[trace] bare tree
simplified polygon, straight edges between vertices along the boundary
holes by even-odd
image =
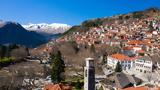
[[[22,47],[15,49],[12,50],[10,54],[11,54],[11,57],[13,57],[17,60],[19,60],[25,58],[28,54],[28,52],[26,48]]]
[[[30,90],[36,87],[37,87],[35,83],[35,80],[38,78],[42,78],[43,76],[43,71],[44,73],[43,67],[38,64],[39,63],[33,62],[23,62],[25,63],[16,64],[18,65],[13,65],[9,66],[9,71],[11,74],[10,85],[8,90],[14,90],[11,88],[15,87],[22,88],[26,88],[24,89]]]

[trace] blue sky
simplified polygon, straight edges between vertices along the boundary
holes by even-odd
[[[33,23],[64,23],[72,25],[76,25],[79,24],[85,20],[95,18],[110,16],[118,14],[122,14],[130,12],[142,10],[152,7],[159,7],[160,9],[160,1],[158,0],[0,0],[0,20],[10,21],[14,21],[18,22],[22,24]]]

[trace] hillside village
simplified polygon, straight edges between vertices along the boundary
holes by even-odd
[[[160,90],[160,0],[86,0],[1,0],[0,11],[1,11],[0,18],[0,90]]]
[[[137,15],[135,18],[129,18],[130,14],[126,15],[122,15],[111,17],[114,18],[119,18],[113,20],[109,22],[106,22],[98,26],[94,25],[93,26],[88,28],[88,30],[76,31],[76,30],[72,32],[67,35],[67,34],[56,40],[52,41],[45,46],[42,50],[47,53],[49,53],[57,48],[55,43],[75,42],[78,48],[82,47],[80,46],[85,46],[90,47],[94,46],[96,53],[98,48],[106,48],[105,50],[109,47],[116,47],[120,48],[120,51],[115,52],[111,53],[103,52],[105,53],[99,55],[100,57],[95,59],[99,59],[103,65],[101,66],[102,70],[103,73],[96,73],[96,86],[97,90],[103,88],[102,90],[159,90],[158,87],[160,87],[160,50],[159,52],[160,46],[160,10],[158,9],[151,9],[147,11],[146,11],[148,16],[143,17],[142,18],[140,13],[136,14]],[[116,67],[118,62],[122,68],[122,72],[115,72]],[[94,55],[87,55],[93,57],[94,57],[95,53]],[[80,56],[77,56],[77,62],[79,61],[78,57]],[[80,63],[75,65],[76,66],[80,65]],[[68,56],[67,55],[65,56],[64,54],[64,58]],[[82,53],[87,53],[87,51],[86,51]],[[100,61],[96,61],[97,64]],[[125,16],[125,19],[121,19],[124,18]],[[86,59],[87,57],[84,56]]]

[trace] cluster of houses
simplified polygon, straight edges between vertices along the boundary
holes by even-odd
[[[112,45],[121,46],[122,53],[109,56],[108,59],[108,65],[114,67],[115,67],[115,64],[119,61],[122,65],[124,70],[127,69],[129,69],[133,67],[141,72],[151,72],[153,68],[152,69],[153,64],[157,63],[156,64],[156,66],[159,67],[159,63],[154,61],[150,58],[149,57],[146,59],[147,56],[151,56],[155,54],[155,53],[159,53],[160,45],[160,18],[155,16],[151,17],[150,17],[143,19],[137,19],[119,20],[115,20],[111,22],[105,24],[99,27],[90,28],[88,31],[83,33],[75,32],[71,35],[58,39],[57,38],[57,42],[61,42],[65,41],[74,40],[79,44],[85,44],[90,45],[94,44],[96,46],[103,44],[103,45],[107,45],[114,46]],[[142,68],[146,68],[146,70],[144,69]]]
[[[57,42],[61,42],[65,41],[74,40],[79,44],[89,44],[87,45],[95,44],[99,44],[116,45],[120,45],[122,41],[123,42],[127,42],[132,39],[136,39],[143,40],[149,39],[154,40],[153,36],[154,37],[158,37],[155,39],[160,39],[158,38],[160,27],[159,18],[148,18],[144,19],[132,19],[126,20],[120,21],[122,20],[117,20],[107,23],[106,24],[99,27],[94,27],[87,31],[83,33],[75,32],[71,35],[58,39]]]
[[[117,20],[116,20],[103,24],[102,26],[90,28],[88,31],[80,33],[81,32],[75,32],[71,35],[62,37],[56,40],[56,42],[66,42],[72,40],[76,41],[77,44],[86,45],[92,45],[96,46],[103,45],[117,46],[121,48],[121,53],[116,53],[108,56],[107,59],[107,66],[113,68],[111,69],[115,69],[118,62],[120,63],[123,71],[126,72],[131,72],[135,74],[133,74],[127,73],[129,74],[122,73],[118,73],[107,76],[108,78],[104,80],[100,81],[101,84],[104,90],[108,90],[112,89],[109,87],[116,87],[113,89],[124,90],[150,90],[149,87],[144,85],[137,87],[138,84],[143,81],[141,77],[136,78],[136,74],[142,74],[144,75],[153,73],[157,72],[157,77],[160,76],[160,75],[158,75],[160,67],[160,17],[154,17],[156,16],[151,17],[140,19]],[[47,52],[52,51],[53,47],[52,48],[53,44],[49,45],[49,43],[45,49]],[[154,88],[151,89],[154,90],[158,90],[160,89]],[[160,85],[160,81],[159,80],[157,85]],[[153,82],[152,85],[156,85]]]

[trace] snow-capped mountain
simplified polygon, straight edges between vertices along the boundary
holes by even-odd
[[[50,35],[54,34],[63,33],[71,28],[71,26],[66,24],[55,23],[49,24],[46,23],[34,24],[31,23],[27,25],[23,25],[24,28],[31,31],[35,31],[40,33],[43,34],[41,33],[48,34],[52,34]]]

